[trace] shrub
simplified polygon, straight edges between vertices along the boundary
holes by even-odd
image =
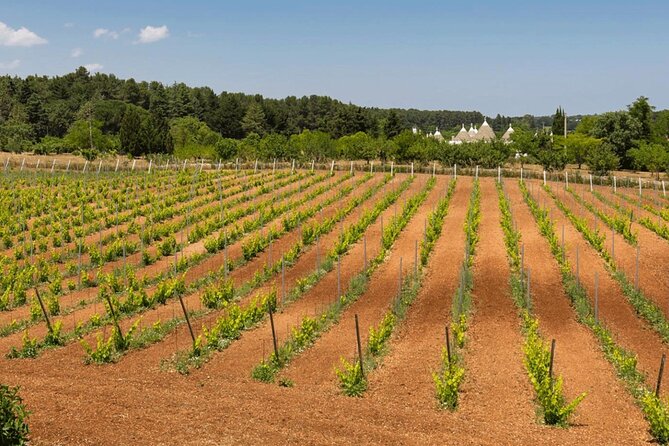
[[[213,285],[206,288],[201,297],[202,304],[208,308],[213,309],[221,308],[224,304],[231,301],[234,296],[234,284],[232,279],[227,279],[217,286]]]
[[[0,384],[0,445],[24,445],[28,443],[29,427],[26,420],[29,414],[23,403],[22,399],[18,393],[19,387],[11,387]]]
[[[436,397],[440,407],[451,410],[456,409],[458,402],[459,388],[461,383],[464,378],[465,372],[464,368],[459,365],[455,359],[449,360],[448,351],[445,346],[442,350],[442,369],[440,373],[433,373],[433,378],[436,389]]]
[[[654,394],[650,392],[646,392],[642,398],[642,407],[644,414],[650,425],[650,430],[653,437],[661,444],[665,444],[669,443],[669,411],[666,405]]]
[[[339,380],[339,384],[342,391],[346,396],[351,396],[360,397],[367,390],[367,381],[361,370],[360,362],[356,360],[353,364],[342,358],[341,361],[342,369],[336,369],[335,372]]]

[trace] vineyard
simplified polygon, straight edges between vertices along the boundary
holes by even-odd
[[[478,168],[464,175],[453,169],[412,170],[336,169],[332,166],[178,166],[174,169],[77,169],[35,170],[6,164],[0,182],[0,384],[16,387],[27,409],[31,444],[255,444],[259,442],[302,444],[398,443],[421,444],[636,444],[669,442],[669,384],[662,377],[669,330],[669,201],[661,188],[566,181],[559,178],[513,178],[499,171],[480,176]]]

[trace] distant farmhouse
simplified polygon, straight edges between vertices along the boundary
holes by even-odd
[[[449,144],[454,145],[472,142],[489,142],[497,138],[493,130],[487,122],[487,119],[484,118],[484,122],[478,128],[471,123],[468,131],[463,123],[459,132],[448,141]],[[506,143],[510,142],[514,130],[510,124],[508,128],[501,138]],[[440,142],[444,142],[445,140],[438,127],[434,133],[431,132],[426,136],[434,138]],[[418,134],[418,129],[414,127],[413,132]]]

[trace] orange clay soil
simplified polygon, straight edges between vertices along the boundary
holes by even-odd
[[[179,314],[181,306],[177,299],[173,299],[165,305],[143,312],[139,315],[123,319],[120,324],[123,329],[128,329],[135,320],[141,317],[142,321],[141,327],[159,320],[170,319]],[[78,321],[87,320],[97,312],[98,303],[76,310],[71,314],[59,319],[63,321],[63,332],[73,330]],[[256,257],[244,267],[234,271],[231,275],[237,286],[249,279],[255,270],[262,267],[261,257]],[[220,252],[203,262],[206,271],[198,270],[199,274],[217,270],[223,263],[225,252]],[[284,249],[297,241],[301,235],[298,227],[288,234],[284,234],[275,244]],[[10,345],[18,345],[23,334],[17,333],[0,339],[0,351],[8,349]],[[228,253],[229,259],[236,259],[241,257],[241,246],[249,236],[249,234],[230,246]],[[200,298],[201,290],[183,298],[187,308],[201,308]],[[41,339],[47,332],[45,324],[30,328],[30,335]],[[315,203],[326,200],[328,196],[336,194],[336,190],[331,190],[315,198],[312,202],[304,204],[298,208],[310,207]],[[169,258],[165,257],[148,268],[155,268],[164,264],[163,270],[170,267]],[[268,226],[280,227],[282,217],[277,217],[260,230],[264,232]],[[189,270],[186,274],[186,284],[190,283],[198,277]],[[84,337],[89,344],[94,344],[97,331]],[[203,240],[188,246],[192,248],[197,244],[204,251]],[[145,290],[149,296],[154,292],[156,287],[152,286]],[[336,204],[328,206],[330,213],[334,214]],[[67,352],[74,346],[81,349],[77,344],[71,344],[66,348]],[[106,334],[109,326],[104,326],[101,332]],[[255,266],[249,269],[251,263]],[[100,304],[101,309],[105,308]]]
[[[467,348],[463,351],[466,373],[461,389],[459,407],[456,412],[440,411],[440,423],[451,436],[469,439],[469,443],[482,444],[504,444],[516,435],[525,443],[546,443],[550,438],[555,442],[557,430],[543,427],[537,424],[532,399],[534,394],[522,363],[522,340],[518,318],[509,290],[509,270],[501,227],[496,191],[493,179],[481,179],[481,210],[480,239],[474,259],[473,295],[474,315],[470,317]],[[422,289],[410,310],[406,321],[391,344],[389,356],[384,359],[382,368],[370,376],[370,398],[383,403],[398,411],[418,413],[429,419],[437,409],[432,372],[439,370],[441,350],[444,344],[444,327],[449,320],[452,299],[458,284],[458,275],[464,252],[464,234],[462,230],[471,189],[470,185],[461,183],[457,187],[466,186],[454,196],[449,213],[444,222],[444,232],[436,245]],[[426,424],[420,438],[428,438],[430,426]]]
[[[648,439],[647,426],[640,411],[623,385],[616,377],[613,368],[604,358],[596,341],[590,332],[576,321],[576,316],[562,287],[561,277],[557,264],[550,251],[548,243],[540,233],[528,207],[524,202],[517,181],[506,182],[506,189],[511,200],[515,218],[524,243],[525,265],[530,271],[531,280],[532,308],[540,322],[539,327],[546,340],[556,339],[555,372],[564,378],[564,390],[568,398],[572,399],[582,392],[587,392],[587,396],[579,406],[573,420],[575,425],[564,434],[583,444],[614,444],[629,443]]]
[[[208,196],[211,200],[194,209],[188,209],[188,201],[175,204],[175,216],[168,221],[175,224],[186,219],[186,213],[204,210],[213,206],[211,202],[216,203],[219,195],[217,190],[203,194],[198,194],[200,187],[206,190],[207,185],[199,182],[195,190],[194,201]],[[70,257],[63,260],[63,264],[58,264],[59,271],[67,278],[76,278],[76,274],[70,277],[66,270],[66,263],[71,262],[78,264],[79,258],[76,253],[77,245],[77,240],[74,236],[72,242],[63,244],[60,248],[51,248],[43,253],[35,254],[34,260],[41,258],[50,261],[52,255],[57,252]],[[126,231],[133,221],[140,226],[145,221],[145,217],[139,216],[124,223],[90,233],[84,239],[84,245],[98,247],[100,240],[120,231]],[[222,178],[226,181],[226,187],[232,187],[236,182],[253,180],[258,177],[249,176],[237,178]],[[103,267],[104,273],[116,267],[122,266],[122,259],[112,262],[107,262]],[[126,240],[140,243],[140,233],[126,235]],[[127,255],[128,263],[137,262],[141,257],[141,253]],[[82,253],[81,260],[83,266],[90,266],[90,254]],[[229,201],[240,195],[249,193],[249,191],[239,191],[224,200]],[[132,212],[132,205],[130,210],[119,212],[119,218]],[[157,249],[148,247],[148,252],[154,255]],[[168,190],[167,192],[161,191],[159,195],[163,196],[173,192]],[[25,261],[29,263],[30,259],[29,253]],[[63,280],[63,287],[65,289],[67,280]],[[110,218],[115,218],[113,209]],[[144,195],[153,191],[142,191]],[[151,205],[147,204],[140,207],[147,208]],[[90,227],[93,223],[88,223],[85,227]],[[258,187],[249,190],[253,193]],[[191,227],[186,227],[187,234]],[[13,249],[9,255],[13,256]],[[273,179],[269,186],[273,184]],[[101,217],[101,222],[105,219]]]
[[[578,273],[581,283],[587,292],[590,302],[594,307],[595,283],[595,272],[598,276],[598,303],[600,320],[611,330],[617,343],[637,355],[639,369],[647,374],[649,385],[654,385],[661,355],[666,348],[660,337],[646,322],[636,315],[634,310],[625,297],[619,284],[610,276],[605,267],[604,262],[595,250],[589,244],[551,200],[549,204],[554,207],[552,213],[557,230],[561,237],[561,227],[565,226],[565,247],[567,251],[567,258],[571,265],[573,274],[577,274],[577,266],[576,252],[578,248],[579,264]],[[549,195],[540,188],[540,194],[541,200]],[[661,389],[668,389],[665,381]],[[620,245],[623,239],[619,238]]]
[[[234,379],[251,380],[251,369],[263,359],[263,349],[268,357],[272,343],[270,324],[266,321],[256,329],[243,333],[240,339],[235,342],[222,352],[216,353],[210,363],[199,371],[193,371],[197,375],[207,375],[212,374]],[[285,340],[290,329],[301,322],[303,316],[320,314],[336,297],[337,289],[337,268],[335,263],[334,269],[323,276],[317,284],[305,292],[300,299],[292,303],[274,315],[275,325],[280,342]],[[349,248],[349,252],[341,258],[341,269],[340,273],[342,293],[347,291],[350,278],[362,270],[363,266],[363,239]],[[367,256],[370,260],[380,251],[381,219],[380,217],[366,229],[364,236],[367,242]],[[295,266],[295,274],[286,274],[296,278],[308,274],[315,266],[316,255],[312,253],[304,262],[299,261]],[[409,188],[398,198],[399,202],[419,192],[424,183],[423,179],[416,179]],[[335,237],[321,238],[320,259],[333,247],[339,234],[338,229]],[[394,206],[391,206],[381,214],[387,225],[394,213]],[[401,182],[404,178],[396,178],[387,186],[389,191]],[[381,190],[378,196],[386,195]],[[356,221],[360,215],[355,216]]]
[[[97,295],[98,287],[88,287],[83,289],[65,293],[64,295],[60,297],[61,308],[66,309],[76,304],[82,300],[90,301],[90,297]],[[135,269],[136,277],[154,277],[163,272],[170,269],[174,261],[172,256],[158,258],[152,265]],[[0,323],[7,324],[16,319],[21,319],[29,316],[29,305],[24,305],[11,311],[0,314]],[[203,239],[200,241],[186,246],[182,251],[191,254],[194,252],[205,252]],[[111,262],[107,262],[102,269],[103,272],[112,270],[123,265],[123,259],[118,259]],[[131,265],[140,261],[141,253],[137,253],[126,258],[127,265]],[[261,196],[248,203],[248,205],[265,200],[266,196]],[[146,250],[155,254],[157,242],[150,248]],[[284,186],[281,190],[288,190],[296,185]],[[254,218],[253,214],[244,218],[249,219]],[[177,219],[180,219],[184,216],[178,216]],[[63,285],[63,289],[67,288]],[[173,219],[172,222],[177,220]]]
[[[126,367],[134,367],[140,362],[145,367],[158,367],[161,361],[170,357],[174,352],[176,347],[188,348],[190,339],[187,327],[182,325],[167,336],[164,340],[149,347],[140,352],[131,352],[126,360],[132,362]],[[294,265],[286,268],[285,272],[286,288],[286,294],[290,293],[297,280],[314,270],[316,258],[316,245],[309,245],[305,250]],[[321,259],[324,255],[325,247],[329,249],[339,236],[339,225],[329,233],[321,236],[319,247]],[[205,326],[210,328],[224,312],[216,311],[194,321],[195,328],[200,332],[200,327]],[[240,304],[244,306],[252,297],[270,289],[265,286],[257,288],[240,300]],[[352,223],[359,218],[359,211],[356,209],[343,220],[345,225]],[[239,344],[249,339],[249,333],[242,333],[241,339],[233,343],[227,350],[235,348]],[[326,209],[322,215],[316,219],[327,218],[336,213],[337,209]],[[249,270],[246,275],[237,277],[240,283],[251,278],[253,268]],[[371,207],[376,200],[377,194],[359,206]],[[273,283],[278,282],[276,289],[280,294],[280,273],[269,280]],[[345,199],[349,200],[364,193],[364,189],[360,188]],[[268,255],[263,253],[265,257],[256,261],[256,269],[259,262],[263,262]],[[235,365],[240,363],[239,357],[235,356]],[[380,177],[370,180],[371,182],[380,181]],[[275,252],[275,261],[281,254]],[[279,239],[278,247],[283,241]],[[219,357],[218,352],[213,358]],[[337,208],[343,204],[336,204]],[[123,363],[122,368],[127,366]],[[124,358],[122,362],[127,362]]]
[[[573,326],[573,312],[564,304],[555,313],[541,312],[542,328],[547,336],[559,332],[556,369],[565,376],[567,390],[571,396],[584,389],[591,392],[580,408],[577,422],[584,423],[564,430],[533,425],[533,415],[524,424],[504,423],[492,415],[481,420],[437,410],[432,400],[420,407],[413,404],[414,396],[401,403],[389,404],[381,386],[384,368],[394,366],[405,336],[415,336],[413,318],[419,322],[420,300],[428,296],[423,294],[410,311],[407,327],[393,343],[390,355],[373,375],[370,393],[363,398],[348,398],[318,386],[299,385],[291,389],[254,382],[246,375],[240,379],[211,363],[199,372],[186,376],[160,371],[157,364],[142,361],[144,351],[133,352],[115,365],[99,367],[83,367],[79,350],[70,357],[47,353],[34,360],[4,361],[0,370],[0,383],[22,386],[21,393],[31,412],[32,445],[245,444],[397,444],[471,445],[530,444],[643,444],[649,442],[645,424],[587,333],[579,326]],[[511,192],[528,253],[528,265],[534,266],[533,276],[544,270],[549,287],[542,290],[536,280],[533,284],[537,301],[565,302],[554,261],[551,257],[515,187]],[[507,286],[487,273],[503,276],[509,270],[483,270],[483,260],[501,257],[483,252],[491,248],[482,232],[475,268],[477,313],[472,320],[470,343],[466,351],[470,367],[479,347],[478,324],[507,317],[490,312],[489,320],[481,301],[491,279],[505,299]],[[459,198],[470,178],[461,177],[447,220],[456,227],[446,227],[442,239],[463,230],[451,213],[467,202]],[[436,267],[456,271],[462,258],[460,249],[456,257],[443,257],[441,263],[431,262],[429,276],[438,275]],[[475,378],[468,376],[461,409],[464,413],[480,396],[470,386]],[[358,271],[363,261],[359,242],[342,262],[342,277],[349,259]],[[348,320],[344,355],[353,352],[352,324]],[[336,288],[336,275],[328,290],[321,291],[326,304]],[[494,197],[493,193],[483,196],[482,229],[486,224],[486,201]],[[328,382],[333,383],[332,364],[322,363]],[[368,233],[368,251],[372,249],[372,233],[380,229],[377,221]],[[434,361],[434,355],[416,358],[419,362]],[[407,265],[411,266],[413,243],[411,239]],[[444,298],[452,298],[452,290],[444,290]],[[521,349],[521,343],[504,349]],[[544,255],[536,255],[535,244]],[[389,222],[392,210],[383,217]],[[519,365],[504,364],[510,370]],[[498,310],[508,313],[508,305]],[[417,234],[423,234],[421,221]]]
[[[464,255],[465,237],[463,227],[472,188],[471,178],[461,178],[458,182],[442,227],[442,233],[435,246],[426,268],[421,289],[407,314],[405,321],[398,325],[396,334],[391,340],[389,353],[384,359],[381,367],[369,375],[369,396],[385,404],[402,405],[410,401],[412,407],[426,407],[433,410],[436,406],[432,374],[438,368],[441,351],[445,341],[444,328],[450,321],[452,299],[459,283],[459,272]]]
[[[366,345],[370,327],[377,325],[389,308],[398,291],[398,278],[400,261],[402,257],[403,276],[409,273],[414,266],[414,249],[416,240],[420,241],[423,237],[425,220],[444,192],[447,182],[447,177],[440,177],[434,187],[416,213],[398,237],[386,259],[372,275],[366,291],[344,311],[337,325],[333,327],[315,342],[314,346],[295,358],[282,374],[293,381],[296,387],[309,386],[319,388],[324,392],[338,394],[337,380],[334,370],[339,366],[341,357],[351,358],[355,349],[354,315],[358,313],[362,343]]]
[[[637,233],[640,252],[639,261],[639,286],[647,298],[655,302],[668,317],[669,289],[669,278],[667,266],[669,259],[669,244],[653,232],[638,223],[632,223],[632,230]],[[615,233],[615,258],[616,266],[624,272],[629,282],[634,284],[636,271],[636,247],[628,243],[620,234]],[[606,238],[604,245],[608,252],[612,253],[612,230],[598,220],[597,225],[599,230]],[[573,212],[580,214],[579,208],[583,207],[570,195],[559,191],[559,197]],[[602,203],[593,196],[595,207],[603,209],[612,216],[613,210]],[[585,209],[584,213],[587,217],[588,225],[594,230],[594,215]],[[553,188],[554,193],[558,193],[557,189]],[[561,226],[557,228],[560,235]],[[554,210],[553,217],[557,214]],[[656,352],[659,358],[660,353]]]
[[[146,277],[152,278],[168,270],[173,266],[174,256],[160,257],[151,265],[141,267],[141,251],[126,257],[125,262],[128,267],[138,265],[134,270],[137,278]],[[64,294],[59,298],[61,309],[65,310],[77,304],[83,300],[89,302],[91,296],[97,296],[98,287],[88,287],[68,292],[66,283],[72,278],[61,281]],[[31,307],[27,304],[7,312],[0,313],[0,324],[5,325],[14,320],[20,320],[29,316]],[[189,254],[206,252],[204,245],[204,239],[191,244],[184,239],[186,246],[179,252]],[[113,261],[106,262],[99,271],[107,274],[117,268],[123,268],[124,259],[120,258]],[[160,242],[156,241],[151,245],[146,247],[146,251],[155,257],[157,252],[157,246]],[[251,206],[267,199],[267,195],[263,195],[245,204]],[[255,218],[257,216],[253,213],[236,222],[238,223]],[[186,217],[181,215],[169,221],[175,223]],[[138,235],[128,235],[128,239],[139,241]],[[288,190],[296,185],[283,186],[279,191]],[[196,225],[194,224],[184,228],[187,232]],[[28,290],[28,297],[34,295],[34,290]],[[235,194],[228,199],[232,200],[239,194]],[[174,238],[180,238],[180,232]],[[212,234],[217,235],[220,230]],[[89,270],[89,274],[94,272]]]

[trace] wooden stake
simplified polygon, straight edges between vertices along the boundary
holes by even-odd
[[[401,296],[402,288],[402,257],[400,257],[399,262],[398,282],[398,296]]]
[[[105,294],[105,299],[106,299],[109,306],[113,322],[120,338],[122,343],[125,344],[125,339],[122,332],[117,319],[116,313],[109,296]]]
[[[360,334],[359,325],[358,316],[359,315],[355,314],[355,325],[356,337],[358,353],[360,368],[361,374],[364,378],[363,356],[362,351]]]
[[[47,312],[44,304],[42,300],[39,292],[36,286],[34,289],[39,303],[43,313],[43,315],[45,319],[49,333],[52,333],[52,326]]]
[[[552,338],[551,345],[550,359],[549,366],[549,376],[552,381],[553,374],[553,370],[554,356],[555,352],[556,340]]]
[[[580,285],[580,275],[579,256],[579,247],[577,244],[576,249],[576,276],[577,284]]]
[[[341,260],[339,254],[337,257],[337,299],[341,299]]]
[[[195,346],[196,340],[191,323],[189,317],[189,316],[182,298],[181,294],[178,294],[178,296],[188,327],[192,339],[193,345],[194,346]]]
[[[447,355],[449,366],[451,362],[451,351],[450,340],[448,323],[445,327],[446,347],[447,351]]]
[[[415,246],[414,265],[414,276],[415,276],[414,280],[417,279],[418,273],[418,240],[416,240],[415,242]]]
[[[271,324],[271,328],[273,341],[273,345],[275,357],[277,362],[279,362],[279,355],[277,341],[275,327],[273,318],[273,314],[271,306],[268,306],[270,322]]]
[[[636,251],[635,273],[635,288],[637,292],[639,289],[639,266],[640,248],[638,245]]]
[[[659,398],[660,394],[660,390],[663,374],[666,359],[666,355],[664,352],[662,355],[658,376],[658,378],[655,391],[655,395]]]
[[[594,280],[595,280],[594,289],[594,314],[595,320],[598,324],[599,320],[598,297],[599,281],[598,277],[598,273],[596,270]]]

